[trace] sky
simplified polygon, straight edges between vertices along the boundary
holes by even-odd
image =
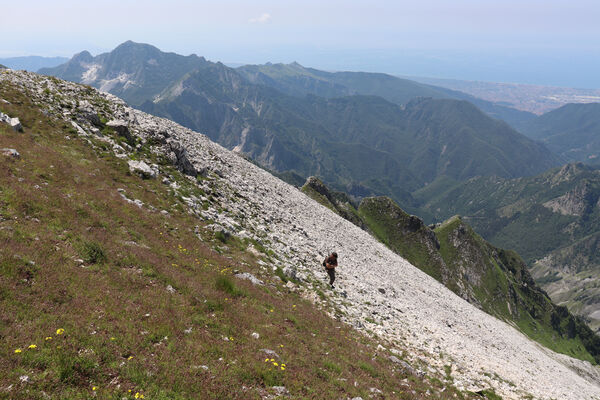
[[[600,88],[600,23],[600,0],[421,0],[417,1],[391,0],[302,0],[229,0],[209,1],[197,0],[143,1],[122,0],[92,1],[57,0],[51,1],[20,0],[1,4],[3,16],[0,26],[0,58],[25,55],[70,56],[85,49],[95,54],[108,51],[127,40],[152,44],[164,51],[201,55],[213,61],[232,63],[299,62],[303,65],[330,70],[359,70],[418,76]]]

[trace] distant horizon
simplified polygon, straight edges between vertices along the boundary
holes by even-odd
[[[0,27],[0,36],[7,38],[0,47],[0,58],[30,55],[70,57],[83,49],[95,54],[108,51],[127,40],[152,44],[162,50],[182,54],[198,54],[211,60],[226,63],[258,64],[297,61],[304,65],[319,69],[360,71],[476,81],[518,83],[580,88],[600,88],[600,25],[596,22],[600,11],[600,2],[593,0],[453,0],[422,0],[418,2],[406,0],[305,0],[301,1],[258,0],[251,2],[236,0],[213,2],[206,0],[173,0],[168,3],[157,0],[149,0],[142,5],[132,0],[105,0],[89,3],[72,0],[57,0],[51,3],[34,0],[3,3],[3,13],[7,16]]]
[[[296,61],[303,66],[328,71],[344,71],[384,73],[406,79],[417,78],[426,78],[478,82],[529,85],[585,89],[600,89],[600,76],[597,80],[597,84],[584,86],[581,80],[567,79],[572,75],[567,75],[566,79],[553,79],[546,74],[541,76],[538,69],[533,68],[530,72],[537,75],[537,79],[520,79],[514,74],[505,73],[506,78],[502,80],[502,74],[495,75],[486,69],[482,72],[472,68],[461,68],[461,64],[466,64],[472,55],[465,60],[465,52],[461,54],[462,58],[454,57],[450,54],[444,54],[437,57],[439,61],[435,64],[430,61],[436,57],[420,52],[405,52],[404,59],[390,51],[387,55],[382,51],[373,50],[364,52],[368,52],[367,60],[374,58],[380,61],[365,62],[355,51],[348,51],[333,60],[321,57],[320,52],[306,58],[306,62],[299,57],[294,57],[291,53],[286,57],[281,56],[275,60],[271,59],[260,61],[260,56],[254,55],[251,61],[246,62],[235,60],[223,60],[198,52],[180,52],[162,48],[152,43],[135,41],[138,43],[148,44],[158,48],[164,52],[172,52],[184,55],[196,54],[213,62],[221,62],[226,65],[234,67],[245,65],[265,64],[270,63],[275,64],[279,63],[288,64]],[[42,57],[46,59],[61,58],[70,59],[76,54],[87,50],[94,56],[111,51],[128,40],[123,40],[110,49],[98,49],[92,50],[83,48],[70,55],[45,55],[35,54],[0,57],[0,60],[13,59],[27,57]],[[443,69],[447,72],[449,68],[455,72],[452,76],[437,71]],[[536,65],[547,63],[548,61],[538,56]],[[403,69],[399,70],[394,66],[402,63]],[[385,59],[395,61],[384,63]],[[347,66],[342,66],[345,59]],[[600,63],[600,56],[596,56],[598,60]],[[316,62],[310,63],[311,58]],[[299,56],[304,52],[299,52]]]

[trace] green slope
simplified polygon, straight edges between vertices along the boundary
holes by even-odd
[[[540,116],[530,122],[521,131],[530,137],[543,142],[552,150],[569,160],[586,162],[593,164],[600,162],[600,103],[592,103],[588,104],[568,104]]]

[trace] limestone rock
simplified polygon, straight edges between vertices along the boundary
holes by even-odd
[[[3,156],[11,157],[16,159],[20,158],[20,154],[16,149],[8,148],[3,148],[1,149],[0,150],[0,154],[5,155]]]
[[[89,101],[84,100],[79,103],[78,112],[81,118],[88,121],[93,125],[97,127],[101,127],[102,123],[98,114],[90,103]]]
[[[127,122],[123,120],[112,120],[108,122],[107,121],[106,126],[114,129],[117,134],[124,137],[131,146],[135,141],[135,140],[129,129]]]
[[[279,356],[275,351],[268,349],[261,349],[259,350],[267,355],[267,356],[275,358],[279,358]]]
[[[235,275],[236,278],[240,279],[249,280],[252,284],[261,286],[264,285],[264,282],[257,278],[253,275],[250,273],[244,272],[246,273],[240,273]]]
[[[157,171],[156,171],[143,161],[130,160],[128,163],[130,171],[140,176],[145,179],[153,178],[157,178]]]
[[[22,126],[20,122],[19,118],[12,118],[6,114],[0,112],[0,122],[6,123],[7,124],[13,129],[16,131],[22,131]]]
[[[175,156],[175,161],[174,163],[178,169],[182,172],[187,175],[194,176],[194,177],[198,175],[198,171],[195,169],[194,165],[190,162],[187,150],[185,148],[182,144],[176,141],[170,141],[169,144],[171,150]]]

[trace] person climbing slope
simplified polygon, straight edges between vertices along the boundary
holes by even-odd
[[[329,283],[332,289],[335,288],[333,284],[334,284],[335,278],[335,269],[338,265],[337,258],[337,253],[333,251],[328,257],[327,256],[323,262],[323,266],[324,266],[328,275],[329,275],[330,281]]]

